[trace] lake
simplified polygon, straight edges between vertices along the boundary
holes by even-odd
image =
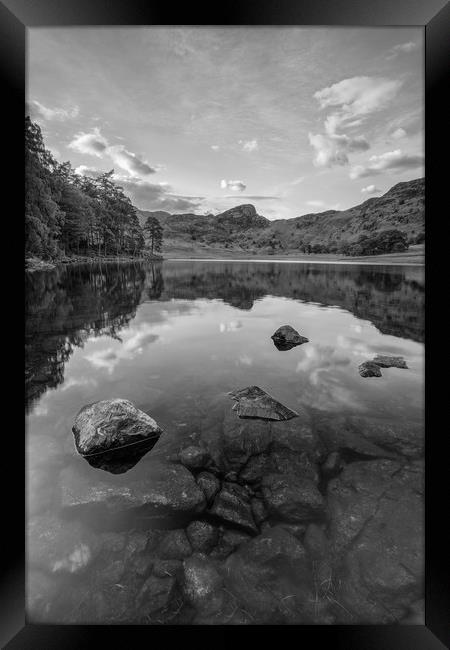
[[[71,428],[77,412],[86,404],[115,397],[127,398],[157,421],[172,445],[198,433],[229,391],[256,384],[293,410],[306,409],[312,417],[355,417],[386,422],[393,426],[422,426],[424,410],[424,267],[229,261],[168,261],[156,264],[97,264],[72,266],[27,274],[26,364],[27,460],[27,514],[31,530],[28,541],[29,573],[29,608],[36,620],[55,622],[83,622],[87,620],[130,620],[134,607],[124,594],[123,557],[132,551],[119,549],[115,557],[116,575],[105,564],[98,573],[78,571],[79,557],[72,554],[69,564],[61,559],[69,542],[65,533],[49,532],[67,519],[63,492],[65,477],[89,487],[101,482],[126,486],[149,475],[159,447],[145,455],[127,472],[115,475],[90,466],[75,450]],[[382,378],[361,378],[357,366],[378,354],[404,356],[409,369],[382,368]],[[310,341],[289,351],[278,351],[270,337],[278,327],[289,323]],[[95,521],[81,510],[68,518],[91,530],[96,530]],[[119,518],[113,529],[92,533],[104,541],[124,529]],[[45,557],[35,557],[34,549],[44,542],[47,549]],[[85,608],[87,593],[94,603]],[[118,596],[111,596],[113,583]]]

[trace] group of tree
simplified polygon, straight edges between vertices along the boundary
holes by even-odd
[[[145,238],[135,208],[130,200],[113,180],[114,169],[94,177],[77,175],[69,162],[59,163],[45,147],[40,127],[26,116],[25,125],[25,243],[26,255],[46,259],[56,259],[64,255],[78,254],[102,256],[141,256],[145,246]],[[149,230],[152,254],[161,250],[162,234],[154,223]]]
[[[346,243],[341,245],[339,252],[347,256],[351,256],[374,255],[397,252],[401,252],[407,250],[409,245],[407,235],[402,231],[395,229],[390,229],[377,232],[372,235],[361,235],[356,242]]]

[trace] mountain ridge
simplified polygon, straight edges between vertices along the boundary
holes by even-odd
[[[229,251],[264,252],[269,254],[298,251],[317,252],[338,252],[346,245],[355,242],[362,236],[372,236],[383,231],[395,229],[405,234],[409,243],[422,243],[425,236],[425,219],[424,200],[425,178],[420,178],[396,184],[380,197],[372,197],[346,210],[329,210],[318,213],[310,213],[289,219],[270,220],[259,214],[251,203],[236,206],[216,215],[198,215],[191,213],[173,214],[163,211],[137,211],[141,226],[149,215],[157,217],[163,227],[164,239],[163,254],[175,249],[182,249],[188,253],[196,250],[221,249]]]

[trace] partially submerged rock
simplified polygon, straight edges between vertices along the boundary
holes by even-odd
[[[368,377],[381,377],[382,375],[379,365],[372,361],[368,361],[361,363],[358,367],[359,372],[360,376],[365,378]]]
[[[283,351],[289,350],[296,346],[297,346],[310,341],[305,337],[301,336],[294,328],[289,325],[284,325],[277,329],[275,333],[271,337],[274,343],[278,350]]]
[[[106,464],[115,462],[111,452],[122,452],[126,449],[131,454],[130,446],[145,443],[145,453],[156,443],[163,431],[149,415],[138,409],[128,400],[117,398],[95,402],[83,407],[76,416],[72,430],[77,451],[95,466],[107,469]],[[133,464],[142,456],[138,450],[138,457]]]
[[[378,355],[373,359],[373,363],[377,364],[379,367],[386,368],[394,367],[404,369],[408,369],[406,362],[403,357],[397,356],[392,356]]]
[[[280,403],[266,392],[257,386],[250,386],[243,389],[238,390],[228,393],[237,403],[232,407],[237,413],[240,418],[259,418],[267,420],[288,420],[298,416],[298,413]]]

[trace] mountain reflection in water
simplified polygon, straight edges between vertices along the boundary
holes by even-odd
[[[382,333],[420,342],[424,341],[424,285],[423,270],[419,267],[378,267],[350,265],[231,262],[182,262],[151,263],[80,265],[26,274],[26,399],[28,408],[49,388],[55,388],[64,381],[64,367],[75,347],[82,347],[89,337],[107,336],[120,340],[120,332],[134,317],[139,303],[150,301],[195,300],[199,299],[220,300],[240,310],[251,311],[255,302],[267,296],[275,296],[308,303],[339,307],[350,312],[359,319],[368,320]]]

